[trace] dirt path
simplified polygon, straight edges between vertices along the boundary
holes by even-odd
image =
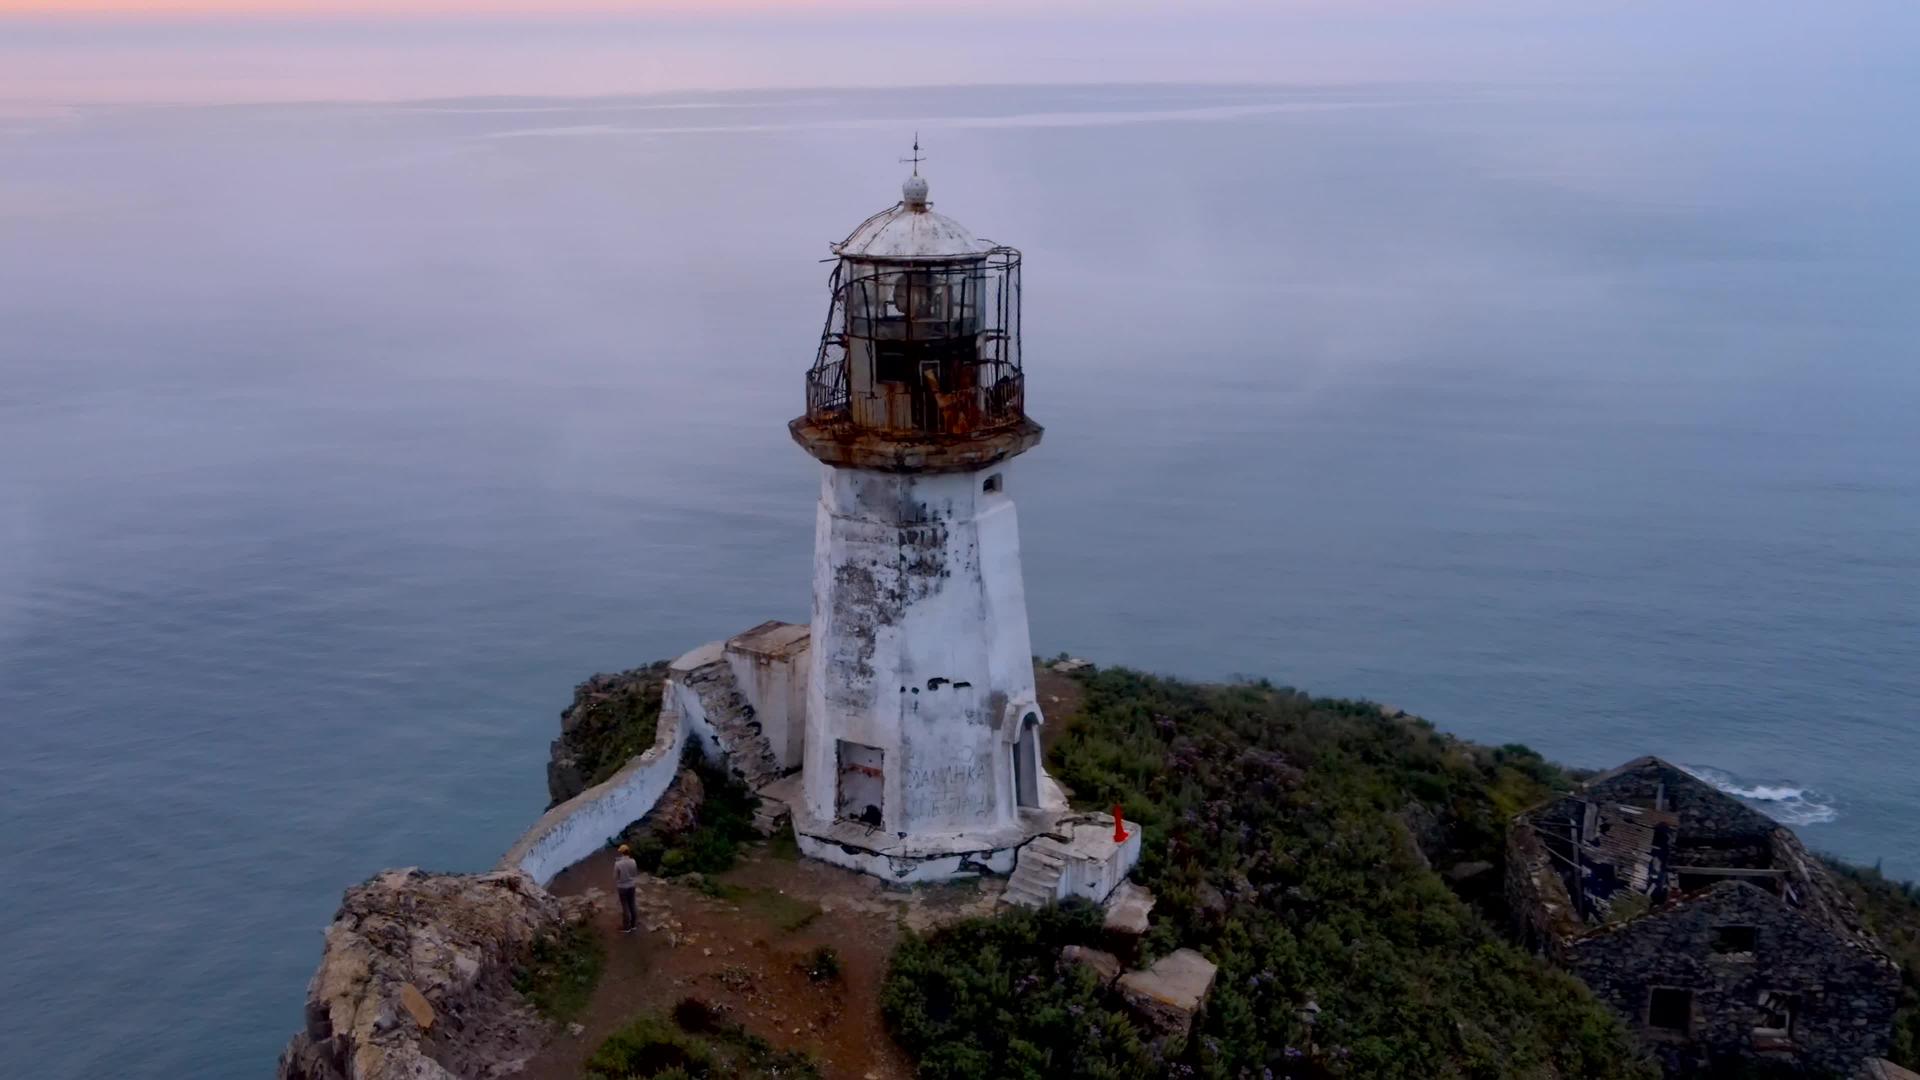
[[[643,877],[637,896],[644,929],[630,936],[620,934],[617,904],[606,888],[595,919],[608,953],[606,969],[577,1036],[562,1032],[522,1073],[533,1080],[573,1080],[599,1043],[640,1012],[668,1013],[679,1000],[691,996],[724,1010],[727,1017],[777,1046],[810,1053],[829,1080],[906,1080],[913,1071],[886,1031],[880,1015],[879,995],[889,956],[904,927],[923,929],[944,921],[991,911],[1000,889],[999,881],[901,892],[888,889],[876,879],[776,853],[763,843],[717,880],[721,897],[711,896],[687,884]],[[611,881],[610,855],[601,853],[561,874],[550,888],[560,895],[584,894]],[[837,980],[814,983],[802,966],[819,945],[834,949],[842,972]]]

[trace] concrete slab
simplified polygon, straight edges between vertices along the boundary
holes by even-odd
[[[796,773],[778,779],[759,788],[756,793],[764,799],[776,800],[790,807],[799,802],[804,796],[803,779],[800,774]]]
[[[1162,958],[1145,971],[1133,971],[1120,977],[1118,986],[1123,999],[1140,1018],[1163,1034],[1184,1037],[1190,1033],[1194,1018],[1204,1003],[1217,973],[1216,966],[1191,949],[1180,949]]]
[[[1155,903],[1155,898],[1150,890],[1130,882],[1122,882],[1108,898],[1104,920],[1104,928],[1109,931],[1136,937],[1146,934],[1150,927],[1149,915]]]
[[[803,624],[793,624],[776,621],[767,621],[726,641],[726,649],[772,658],[784,658],[805,650],[810,638],[810,626]]]
[[[698,647],[682,655],[670,664],[670,671],[677,673],[690,672],[724,660],[726,641],[713,641]]]

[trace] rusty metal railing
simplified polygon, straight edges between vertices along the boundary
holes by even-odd
[[[874,431],[950,435],[1003,427],[1024,420],[1024,382],[1020,352],[1020,254],[1003,246],[980,257],[938,261],[841,261],[831,278],[832,299],[814,365],[806,376],[807,416],[815,424],[849,425]]]

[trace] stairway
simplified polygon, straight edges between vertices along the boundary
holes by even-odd
[[[729,663],[723,658],[679,674],[682,683],[696,694],[706,718],[718,737],[733,773],[752,789],[759,789],[783,775],[771,746],[754,717],[755,711],[739,688]]]
[[[786,803],[770,796],[763,790],[759,796],[759,805],[754,812],[753,823],[756,830],[763,836],[772,836],[786,824],[790,817],[790,809]]]
[[[1056,901],[1067,853],[1059,842],[1043,835],[1019,849],[1015,867],[1000,901],[1005,904],[1033,908],[1049,906]]]

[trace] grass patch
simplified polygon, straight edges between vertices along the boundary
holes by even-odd
[[[571,1021],[585,1010],[602,973],[605,957],[602,941],[589,923],[580,920],[535,940],[527,965],[514,972],[514,986],[542,1016],[557,1022]]]
[[[1486,917],[1456,896],[1421,860],[1502,862],[1507,814],[1566,786],[1572,778],[1523,747],[1484,748],[1445,736],[1417,718],[1389,718],[1370,703],[1316,698],[1264,683],[1204,687],[1112,668],[1083,676],[1084,708],[1050,755],[1053,772],[1088,807],[1122,806],[1145,830],[1146,847],[1135,875],[1158,896],[1147,954],[1192,947],[1220,966],[1215,988],[1191,1040],[1145,1047],[1083,972],[1055,970],[1059,946],[1098,940],[1092,913],[1017,914],[907,939],[895,954],[883,998],[887,1019],[926,1077],[1237,1077],[1412,1076],[1435,1078],[1581,1077],[1585,1080],[1643,1080],[1658,1075],[1618,1021],[1577,982],[1506,942]],[[1322,1008],[1310,1039],[1298,1012],[1310,996]]]
[[[672,1020],[651,1014],[642,1015],[604,1041],[585,1065],[585,1075],[593,1080],[621,1080],[707,1078],[818,1080],[820,1071],[804,1053],[780,1050],[737,1025],[729,1023],[704,1004],[689,998],[674,1008]]]
[[[817,903],[790,896],[775,890],[766,888],[747,888],[723,885],[727,898],[753,917],[788,933],[800,931],[824,913]]]
[[[790,826],[777,830],[768,840],[768,853],[771,857],[787,862],[797,862],[801,855],[796,836]]]

